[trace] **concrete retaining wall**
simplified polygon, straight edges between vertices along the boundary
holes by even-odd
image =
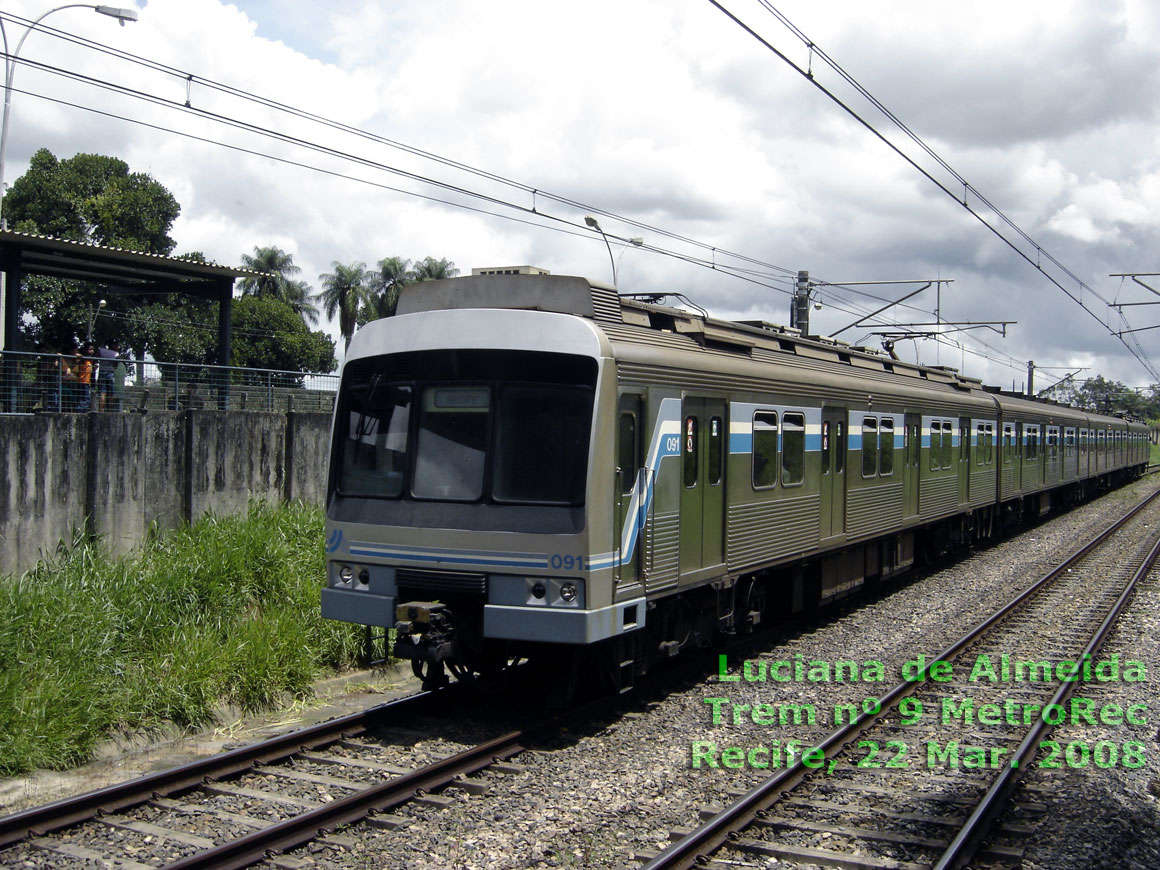
[[[87,529],[102,537],[111,552],[123,554],[139,544],[152,523],[171,528],[197,518],[208,511],[224,514],[242,513],[251,499],[278,502],[297,499],[322,505],[325,488],[330,415],[325,413],[272,413],[194,411],[111,414],[47,414],[31,416],[0,416],[0,573],[21,573]]]

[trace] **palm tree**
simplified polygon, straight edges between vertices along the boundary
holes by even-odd
[[[382,259],[378,263],[378,271],[371,276],[368,297],[359,317],[360,324],[370,320],[394,316],[402,286],[414,280],[414,274],[410,268],[410,261],[395,256]]]
[[[311,326],[316,326],[320,318],[320,311],[318,307],[312,300],[314,296],[312,289],[306,281],[291,281],[286,283],[284,290],[285,300],[304,321]]]
[[[340,332],[345,342],[345,348],[349,348],[349,344],[355,330],[359,311],[367,296],[367,285],[369,276],[364,262],[357,262],[345,266],[335,260],[332,264],[333,272],[320,274],[323,290],[313,297],[320,301],[328,318],[338,316]]]
[[[370,279],[370,294],[359,315],[360,325],[370,320],[393,316],[396,312],[399,298],[404,285],[452,277],[458,274],[458,269],[447,258],[437,259],[428,256],[411,267],[411,261],[395,256],[382,259],[378,263],[378,271]]]
[[[291,281],[291,276],[298,274],[301,269],[293,263],[292,255],[275,246],[262,247],[254,246],[254,255],[242,254],[241,257],[244,267],[263,274],[244,278],[240,283],[241,290],[245,295],[270,296],[285,300],[285,288]]]
[[[437,259],[429,256],[415,264],[413,272],[415,281],[421,282],[455,277],[459,271],[454,264],[445,258]]]

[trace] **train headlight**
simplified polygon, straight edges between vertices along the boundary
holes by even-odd
[[[581,608],[585,606],[584,581],[579,579],[561,578],[549,580],[549,604],[556,607]]]
[[[532,587],[532,596],[538,600],[542,600],[546,594],[546,589],[543,583],[535,583]]]
[[[348,565],[342,565],[339,569],[338,574],[340,581],[345,585],[350,585],[353,579],[354,575],[352,567]]]

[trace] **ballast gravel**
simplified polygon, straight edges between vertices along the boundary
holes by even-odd
[[[353,856],[383,868],[627,868],[667,846],[669,830],[698,825],[702,808],[721,805],[762,781],[764,770],[691,767],[695,740],[740,747],[796,740],[807,747],[833,729],[831,712],[837,704],[860,704],[897,682],[903,665],[919,650],[936,653],[1058,563],[1072,549],[1157,485],[1148,478],[1065,514],[869,603],[749,654],[756,661],[882,662],[885,682],[703,682],[656,696],[641,693],[632,710],[518,757],[521,772],[487,776],[492,788],[484,795],[459,794],[441,809],[411,804],[395,815],[401,827],[389,833],[355,827],[341,847],[316,844],[308,853],[309,866],[336,870],[352,866]],[[1141,769],[1086,767],[1028,771],[1028,788],[1015,799],[1026,806],[1047,801],[1047,813],[1018,817],[1033,830],[1021,843],[1027,868],[1160,867],[1160,781],[1154,720],[1147,729],[1079,727],[1055,732],[1057,741],[1143,741],[1146,763]],[[1150,712],[1160,708],[1153,677],[1160,676],[1159,590],[1153,577],[1133,605],[1106,650],[1147,664],[1148,682],[1101,684],[1096,704],[1146,704]],[[811,704],[820,712],[815,723],[776,725],[732,724],[731,712],[741,704]],[[714,724],[714,706],[730,714]]]
[[[628,710],[588,724],[516,757],[507,772],[486,771],[477,778],[489,786],[485,794],[453,787],[434,800],[410,803],[367,824],[354,825],[277,861],[277,866],[343,870],[356,867],[397,868],[632,868],[667,845],[670,830],[697,826],[703,808],[722,805],[768,776],[767,771],[721,765],[720,749],[733,747],[810,745],[832,730],[836,705],[861,705],[892,686],[917,651],[938,652],[1061,560],[1073,547],[1158,486],[1155,478],[1146,478],[882,596],[814,622],[808,629],[774,639],[745,655],[756,663],[802,662],[803,679],[721,682],[715,677],[658,692],[639,690]],[[1043,810],[1019,815],[1032,831],[1018,842],[1025,868],[1160,868],[1160,778],[1156,679],[1160,677],[1160,584],[1155,576],[1147,581],[1102,653],[1145,663],[1147,681],[1084,683],[1080,692],[1102,707],[1145,705],[1148,725],[1070,725],[1057,728],[1051,738],[1065,748],[1060,767],[1030,769],[1014,803]],[[809,662],[882,663],[882,682],[808,680]],[[757,724],[748,713],[757,704],[813,706],[816,721]],[[80,866],[26,850],[17,856],[30,868]],[[718,767],[694,766],[693,744],[716,744]],[[1123,749],[1129,741],[1142,744],[1142,766],[1125,767]],[[170,848],[136,858],[157,867]],[[701,653],[709,673],[717,670],[716,653]],[[467,713],[453,726],[457,734],[472,730]],[[305,785],[303,794],[324,801],[327,795]],[[1108,765],[1112,745],[1117,749],[1117,763]],[[740,662],[730,659],[731,674],[738,674]],[[1100,765],[1092,753],[1100,745]],[[921,732],[907,739],[917,745]]]

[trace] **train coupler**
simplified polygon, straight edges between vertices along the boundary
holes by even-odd
[[[414,601],[400,604],[396,607],[396,635],[393,652],[397,658],[432,664],[438,664],[453,658],[455,647],[453,623],[450,612],[443,603]]]

